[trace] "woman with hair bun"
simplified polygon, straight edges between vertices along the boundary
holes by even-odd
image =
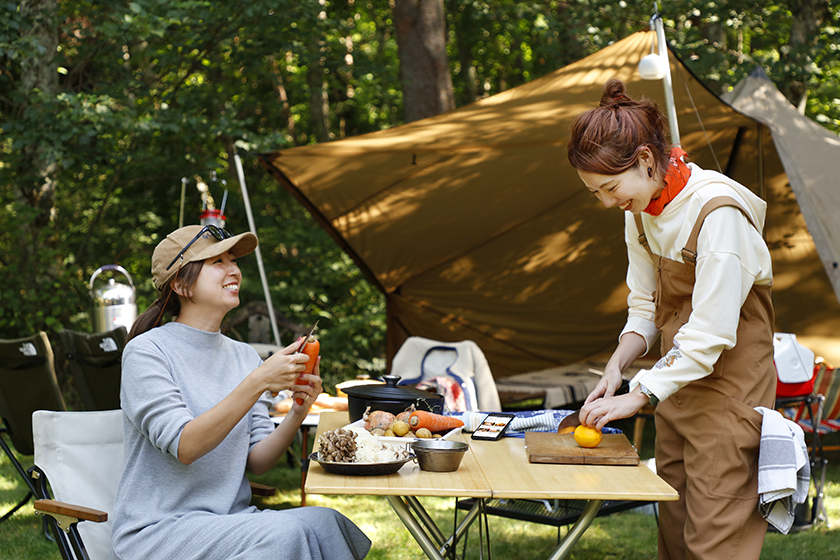
[[[600,105],[578,117],[572,127],[567,156],[588,190],[607,207],[625,210],[625,240],[628,251],[628,319],[599,384],[588,397],[579,414],[582,424],[599,428],[614,420],[632,416],[648,403],[655,405],[657,473],[680,493],[680,501],[660,503],[659,559],[708,558],[759,559],[767,524],[757,505],[758,453],[762,416],[754,407],[774,407],[776,378],[773,360],[774,316],[770,293],[772,281],[771,257],[762,236],[766,204],[748,189],[725,176],[688,162],[685,150],[667,145],[667,119],[653,103],[628,97],[623,83],[613,79],[606,83]],[[626,369],[647,351],[661,333],[661,358],[651,369],[642,369],[630,382],[630,392],[616,396]]]

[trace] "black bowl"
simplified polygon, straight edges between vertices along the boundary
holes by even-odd
[[[348,412],[351,423],[363,418],[365,411],[369,406],[371,411],[382,410],[395,415],[404,411],[412,405],[417,409],[442,414],[444,406],[444,397],[436,393],[429,392],[406,386],[396,386],[401,376],[389,375],[382,378],[387,385],[362,385],[343,389],[348,397]]]
[[[322,466],[326,472],[336,474],[350,476],[373,476],[394,474],[408,462],[415,460],[416,456],[412,453],[407,458],[389,462],[377,463],[347,463],[324,461],[319,460],[319,454],[317,451],[310,454],[309,459],[316,462]]]

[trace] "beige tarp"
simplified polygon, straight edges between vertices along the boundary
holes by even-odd
[[[635,67],[642,56],[650,52],[654,34],[641,31],[589,57],[529,83],[444,114],[383,131],[329,143],[278,151],[261,156],[262,164],[302,202],[386,295],[388,310],[388,355],[390,359],[408,335],[417,335],[445,341],[474,340],[483,349],[496,378],[580,361],[611,352],[626,318],[626,251],[623,241],[623,214],[604,209],[582,184],[567,160],[565,142],[573,118],[598,103],[604,82],[614,76],[626,82],[631,96],[643,95],[664,106],[663,83],[640,80]],[[772,142],[765,130],[764,179],[776,210],[769,213],[768,238],[781,256],[776,300],[785,331],[826,333],[840,326],[840,308],[824,274],[811,264],[816,255],[779,164],[775,169]],[[700,166],[726,171],[758,193],[757,123],[721,102],[672,57],[674,88],[683,145]],[[807,284],[799,279],[807,268]]]

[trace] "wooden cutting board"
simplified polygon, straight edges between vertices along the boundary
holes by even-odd
[[[638,465],[640,461],[639,456],[624,434],[604,434],[603,439],[599,446],[594,448],[583,448],[576,443],[572,434],[564,434],[537,432],[525,432],[525,440],[529,462],[534,463],[569,464],[604,465]]]

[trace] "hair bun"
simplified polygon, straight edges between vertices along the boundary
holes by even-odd
[[[600,102],[600,107],[617,107],[627,105],[631,105],[635,103],[631,98],[627,96],[625,86],[623,82],[614,78],[607,81],[604,88]]]

